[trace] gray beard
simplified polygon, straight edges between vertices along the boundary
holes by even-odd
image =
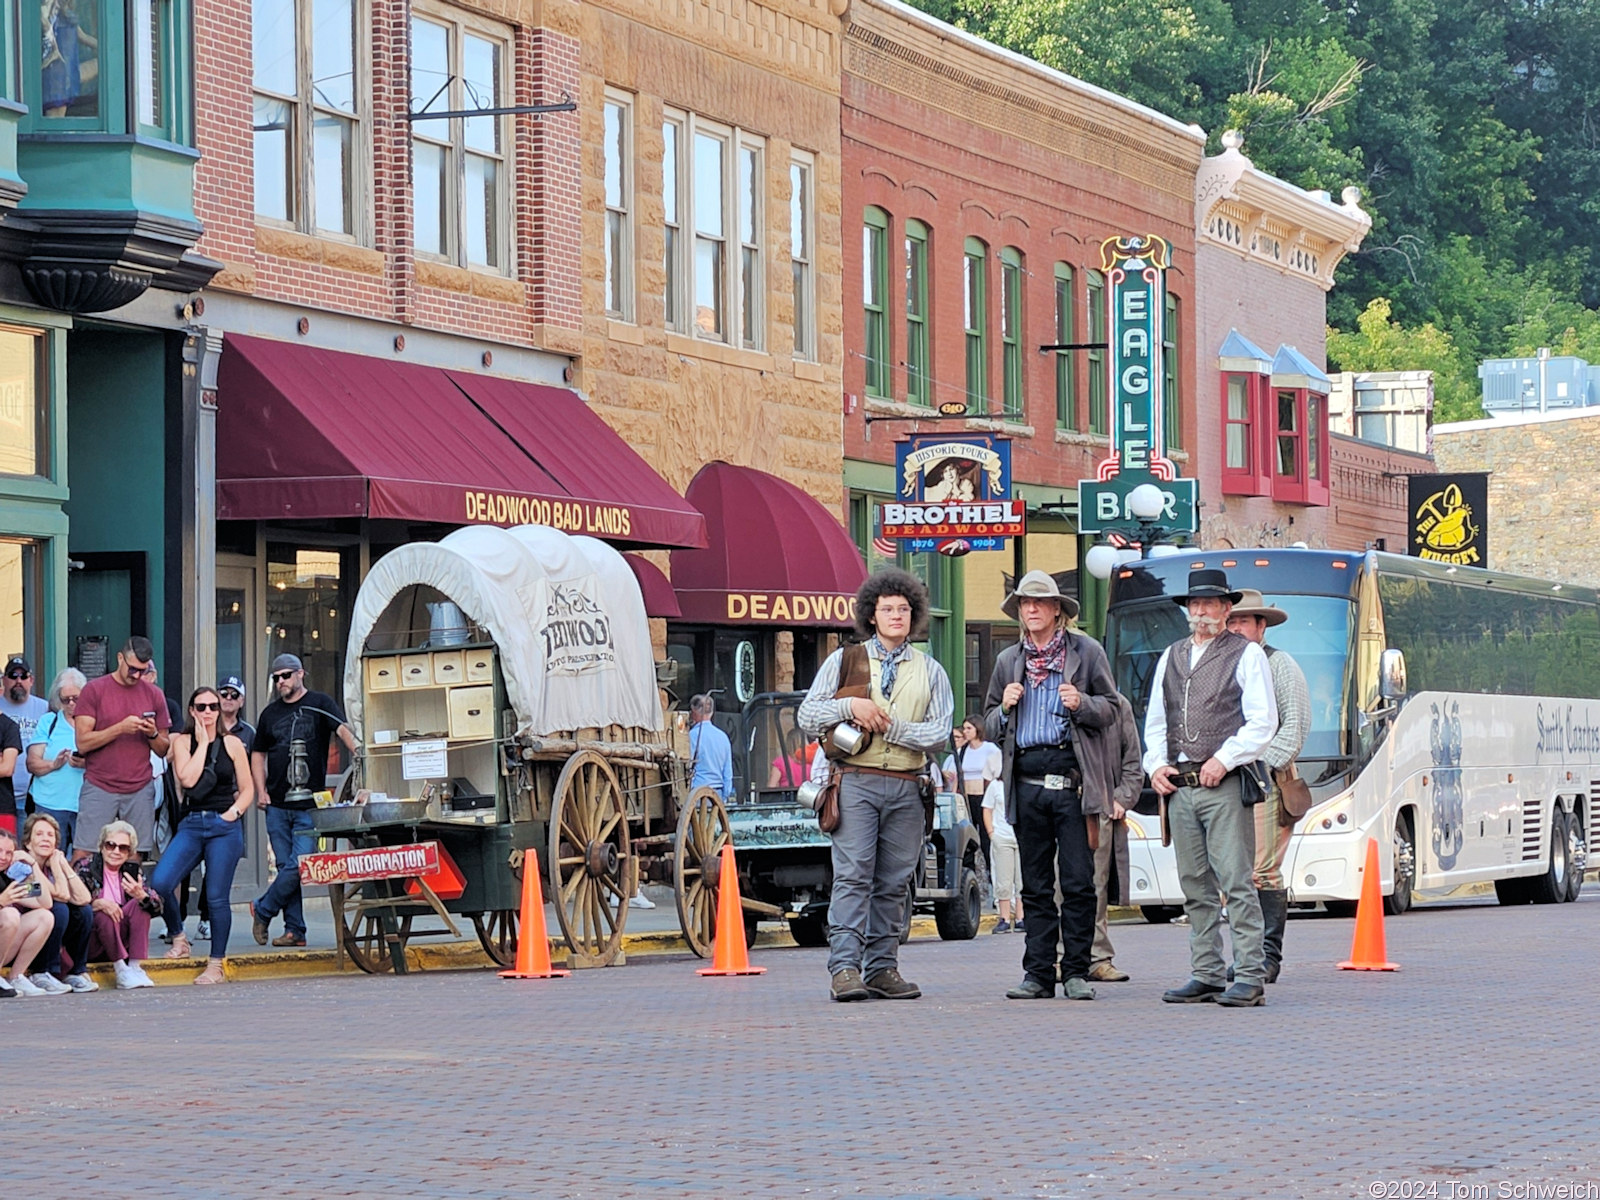
[[[1191,633],[1207,638],[1212,638],[1217,636],[1226,628],[1223,620],[1190,614],[1187,619]]]

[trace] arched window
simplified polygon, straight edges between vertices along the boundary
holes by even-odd
[[[931,391],[929,347],[928,227],[919,220],[906,221],[904,233],[906,305],[906,339],[905,350],[906,372],[906,399],[909,404],[931,405]]]
[[[964,321],[966,356],[966,394],[969,413],[986,413],[988,397],[987,322],[987,245],[979,238],[969,237],[965,239],[963,265]]]
[[[1057,427],[1070,430],[1078,429],[1075,352],[1057,351],[1055,357]],[[1075,342],[1075,315],[1073,270],[1069,264],[1057,262],[1054,268],[1055,300],[1055,341],[1061,345]]]
[[[870,207],[865,210],[863,228],[863,280],[865,387],[868,396],[891,397],[890,344],[888,313],[888,215],[880,208]]]
[[[1021,420],[1025,411],[1024,367],[1022,350],[1024,261],[1021,253],[1016,247],[1004,247],[1001,252],[1001,321],[1003,384],[1003,415]]]

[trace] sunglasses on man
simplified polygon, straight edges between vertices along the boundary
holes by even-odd
[[[242,694],[236,690],[230,689],[225,689],[220,692],[221,699],[226,700],[236,700],[242,698]]]
[[[271,679],[274,683],[289,680],[293,678],[296,672],[292,670],[286,670],[272,673]]]
[[[23,670],[13,670],[7,673],[6,678],[13,680],[22,680],[31,678],[31,673]]]

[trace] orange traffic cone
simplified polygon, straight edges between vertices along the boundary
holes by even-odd
[[[1376,840],[1369,837],[1361,896],[1359,901],[1350,960],[1338,963],[1338,970],[1395,971],[1400,969],[1398,964],[1387,962],[1383,918],[1378,845]]]
[[[766,968],[750,966],[745,938],[742,909],[737,880],[737,871],[732,842],[725,842],[721,851],[717,921],[712,967],[697,969],[697,974],[705,976],[758,975],[766,972]]]
[[[571,971],[552,968],[537,853],[530,849],[524,853],[524,884],[520,915],[519,936],[515,969],[498,972],[501,978],[538,979],[569,976]]]

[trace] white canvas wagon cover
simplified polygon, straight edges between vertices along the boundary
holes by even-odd
[[[467,526],[434,543],[416,542],[395,549],[372,566],[355,600],[346,664],[345,697],[349,719],[359,732],[363,718],[363,650],[386,651],[419,646],[428,623],[427,600],[448,599],[487,631],[497,645],[507,701],[516,714],[518,734],[544,735],[613,723],[660,730],[662,722],[648,621],[636,578],[619,551],[594,538],[570,535],[547,526],[527,525],[508,528]]]

